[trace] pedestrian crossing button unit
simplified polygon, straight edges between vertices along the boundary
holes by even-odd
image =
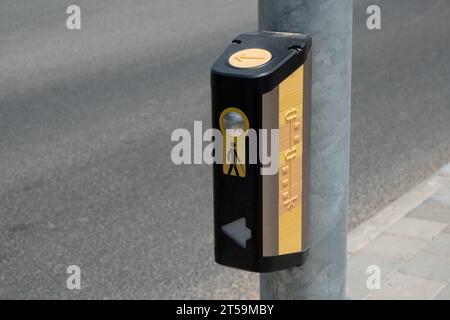
[[[213,172],[214,192],[214,213],[215,257],[216,262],[223,265],[255,272],[272,272],[303,264],[309,252],[309,227],[308,222],[309,208],[310,155],[311,67],[311,54],[312,42],[310,36],[299,34],[267,32],[254,32],[240,35],[233,41],[213,65],[211,73],[212,107],[212,125],[222,133],[222,162],[214,164]],[[250,162],[251,154],[255,149],[250,144],[250,132],[256,132],[258,141],[257,147],[258,155],[261,147],[259,132],[266,128],[270,138],[274,131],[278,133],[276,146],[267,145],[269,153],[274,151],[278,164],[275,174],[262,174],[263,165],[260,156],[256,162]]]

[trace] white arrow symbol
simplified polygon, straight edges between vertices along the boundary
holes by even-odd
[[[223,226],[221,228],[224,233],[233,240],[240,246],[243,248],[246,248],[246,243],[251,237],[251,230],[246,227],[246,220],[245,218],[241,218]]]

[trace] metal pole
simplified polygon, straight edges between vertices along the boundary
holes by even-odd
[[[260,299],[345,299],[346,249],[349,159],[349,144],[351,81],[352,27],[353,0],[259,0],[259,30],[306,33],[312,35],[313,44],[311,162],[310,253],[304,266],[280,272],[260,275]]]

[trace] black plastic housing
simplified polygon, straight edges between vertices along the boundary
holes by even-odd
[[[245,113],[249,119],[250,127],[257,130],[261,129],[262,123],[261,109],[263,95],[280,85],[280,83],[306,62],[311,52],[311,36],[283,33],[261,32],[253,32],[239,35],[216,61],[211,71],[212,107],[212,122],[213,128],[220,129],[219,118],[223,110],[231,106],[239,106]],[[260,173],[261,163],[247,166],[247,174],[245,178],[223,175],[221,164],[214,164],[213,169],[214,193],[214,223],[215,245],[215,261],[220,264],[253,272],[272,272],[303,264],[308,253],[308,249],[299,253],[268,257],[264,257],[262,253],[262,179]],[[234,68],[227,63],[229,58],[233,53],[250,48],[259,48],[269,50],[272,54],[272,60],[260,67],[245,69]],[[252,238],[248,241],[245,249],[240,247],[221,230],[222,226],[243,217],[246,219],[246,224],[252,233]],[[303,201],[309,201],[306,196]]]

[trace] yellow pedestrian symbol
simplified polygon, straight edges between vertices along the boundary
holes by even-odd
[[[236,141],[233,141],[230,145],[229,149],[227,153],[227,162],[228,168],[227,175],[229,175],[241,177],[245,177],[246,172],[244,163],[241,163],[241,161],[239,158],[237,150],[237,145]],[[225,172],[225,168],[224,166],[224,170]]]
[[[226,175],[244,178],[246,177],[246,136],[249,129],[249,122],[244,112],[237,108],[227,108],[221,113],[219,121],[223,137],[223,150],[224,148],[223,157],[223,173]]]

